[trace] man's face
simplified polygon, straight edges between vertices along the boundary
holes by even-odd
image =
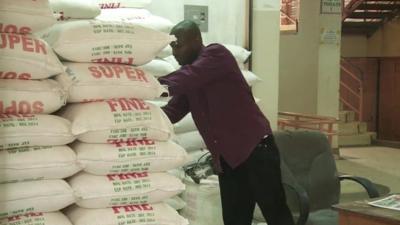
[[[197,57],[198,53],[195,49],[194,44],[195,46],[195,42],[189,38],[185,37],[185,35],[179,34],[175,34],[175,35],[177,39],[176,41],[169,43],[172,48],[174,57],[181,66],[191,64]]]

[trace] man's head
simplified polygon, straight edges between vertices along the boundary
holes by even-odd
[[[202,40],[201,33],[196,23],[189,20],[184,20],[172,28],[170,34],[175,36],[178,39],[170,44],[171,48],[172,46],[174,56],[180,65],[185,65],[193,63],[198,56],[203,46]]]

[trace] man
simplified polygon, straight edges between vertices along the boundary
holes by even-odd
[[[173,55],[182,67],[178,70],[159,79],[160,83],[166,85],[172,98],[163,109],[171,121],[175,123],[182,119],[187,113],[191,112],[195,123],[213,157],[213,163],[219,173],[219,179],[224,225],[251,225],[255,203],[259,205],[268,224],[273,225],[293,225],[292,216],[286,204],[286,200],[281,181],[279,153],[274,141],[269,123],[256,104],[250,90],[232,54],[224,46],[217,44],[212,44],[206,47],[202,43],[201,32],[195,23],[187,20],[181,22],[174,27],[170,33],[178,39],[170,44],[173,50]]]

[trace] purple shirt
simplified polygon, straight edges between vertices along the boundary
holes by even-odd
[[[198,57],[192,64],[183,66],[178,70],[165,76],[159,78],[160,83],[168,86],[169,93],[172,97],[168,104],[162,108],[173,124],[182,119],[188,112],[192,113],[193,119],[200,133],[213,157],[214,164],[219,171],[221,171],[219,156],[222,157],[233,169],[246,160],[250,154],[263,137],[272,133],[269,123],[255,102],[250,89],[241,72],[234,57],[224,46],[217,44],[212,44],[203,48]]]

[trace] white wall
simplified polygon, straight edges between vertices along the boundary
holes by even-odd
[[[301,1],[300,4],[299,30],[297,34],[281,34],[280,45],[280,64],[279,109],[281,111],[285,111],[301,113],[316,114],[317,110],[318,76],[319,39],[319,1]]]
[[[175,24],[183,20],[184,18],[184,5],[204,5],[209,7],[209,28],[208,32],[203,33],[203,38],[205,43],[219,42],[220,43],[235,44],[245,46],[245,40],[246,6],[246,1],[242,0],[152,0],[152,4],[147,8],[154,14],[169,19]]]
[[[254,5],[253,44],[253,71],[262,79],[261,83],[256,85],[253,89],[254,95],[262,100],[259,104],[260,108],[269,120],[273,130],[277,130],[278,110],[279,88],[279,63],[280,19],[280,0],[256,0]]]
[[[335,14],[321,14],[320,17],[320,30],[326,29],[336,31],[338,40],[337,44],[320,42],[319,46],[318,69],[318,83],[317,114],[319,115],[330,116],[338,118],[339,114],[339,104],[340,60],[340,55],[341,19],[341,15]]]
[[[285,111],[317,115],[338,117],[339,107],[340,49],[340,44],[341,16],[334,14],[320,14],[320,1],[301,1],[300,6],[299,33],[295,34],[281,34],[280,47],[280,57],[279,104],[279,111]],[[323,30],[333,31],[337,34],[335,43],[329,43],[321,41],[322,39]],[[333,148],[338,147],[336,138],[333,142]]]

